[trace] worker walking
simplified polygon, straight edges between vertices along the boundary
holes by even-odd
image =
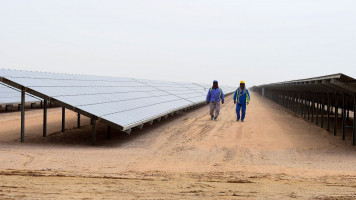
[[[246,88],[245,83],[246,82],[242,81],[240,82],[240,86],[236,91],[233,98],[236,105],[237,120],[235,121],[239,121],[240,119],[240,111],[242,110],[241,122],[244,122],[245,117],[246,113],[246,107],[249,103],[251,99],[249,92]]]
[[[218,81],[216,80],[213,81],[213,86],[209,89],[206,100],[209,105],[210,103],[210,112],[211,120],[217,120],[218,117],[220,112],[220,101],[221,99],[221,103],[224,104],[224,95],[222,90],[218,85]],[[215,114],[214,116],[214,112],[215,110]]]

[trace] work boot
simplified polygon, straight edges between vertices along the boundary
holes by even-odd
[[[211,116],[211,120],[214,120],[214,116]]]
[[[214,117],[214,120],[217,121],[217,118],[219,117]]]

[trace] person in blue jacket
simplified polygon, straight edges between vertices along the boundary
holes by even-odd
[[[210,103],[210,112],[211,120],[217,120],[218,117],[220,112],[220,101],[221,99],[221,103],[224,104],[224,95],[222,90],[218,85],[218,81],[216,80],[213,81],[213,85],[209,90],[206,99],[206,101],[209,105]],[[215,110],[215,114],[214,116],[214,112]]]
[[[237,120],[235,121],[239,121],[240,119],[240,111],[242,110],[241,122],[245,122],[244,121],[246,114],[246,105],[248,105],[251,99],[249,92],[245,87],[245,83],[246,82],[242,81],[240,82],[240,86],[236,91],[233,98],[236,105]]]

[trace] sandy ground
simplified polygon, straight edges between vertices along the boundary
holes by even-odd
[[[76,129],[76,113],[66,112],[66,133],[60,133],[61,121],[61,109],[56,108],[48,110],[48,138],[42,138],[42,110],[29,110],[26,114],[26,132],[25,143],[19,143],[20,129],[20,112],[0,113],[0,199],[203,199],[356,199],[356,147],[351,145],[351,129],[347,130],[346,142],[329,132],[296,116],[282,107],[253,93],[253,100],[248,107],[246,123],[235,122],[235,108],[230,96],[222,107],[221,116],[218,121],[209,121],[208,105],[188,111],[144,127],[143,131],[135,129],[130,136],[116,131],[112,132],[111,140],[106,139],[106,125],[100,125],[98,129],[97,147],[92,147],[89,120],[82,116],[82,128]]]

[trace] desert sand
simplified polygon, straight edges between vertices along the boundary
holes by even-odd
[[[235,108],[231,96],[226,97],[226,103],[222,106],[221,115],[218,121],[210,121],[208,109],[206,105],[179,114],[147,126],[142,130],[136,129],[129,135],[113,130],[110,140],[106,139],[107,126],[99,124],[97,142],[97,146],[91,147],[91,130],[88,118],[82,117],[82,128],[76,129],[76,114],[70,111],[66,112],[66,133],[60,132],[61,122],[61,108],[48,109],[48,137],[42,138],[42,110],[38,109],[26,111],[26,124],[25,143],[19,143],[20,129],[20,112],[0,113],[0,199],[356,199],[356,147],[351,144],[351,129],[347,130],[347,137],[345,141],[329,132],[295,115],[279,105],[252,92],[252,101],[248,107],[246,122],[235,122]]]

